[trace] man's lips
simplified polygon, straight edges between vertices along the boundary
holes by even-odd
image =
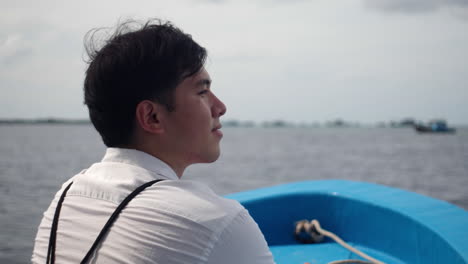
[[[222,137],[223,135],[222,131],[220,130],[222,126],[220,125],[218,125],[212,129],[212,132],[216,134],[217,136]]]

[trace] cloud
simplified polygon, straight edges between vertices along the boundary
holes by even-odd
[[[82,84],[86,66],[82,59],[84,34],[93,27],[113,26],[119,17],[141,19],[154,16],[170,20],[194,37],[197,42],[208,48],[210,56],[209,71],[215,81],[216,94],[228,104],[228,118],[249,119],[258,121],[279,118],[293,120],[326,120],[339,116],[345,119],[366,121],[383,120],[409,115],[420,118],[443,116],[451,122],[467,123],[467,110],[461,106],[468,100],[467,85],[467,43],[466,24],[456,19],[445,19],[458,11],[461,17],[468,10],[466,1],[445,0],[406,1],[398,0],[347,1],[305,0],[258,0],[254,1],[244,0],[145,0],[136,5],[123,0],[109,1],[60,2],[45,0],[11,2],[0,17],[0,85],[5,91],[0,98],[0,117],[54,116],[59,117],[87,117],[86,110],[82,103]],[[392,16],[374,15],[391,12],[424,14],[416,19],[396,19]]]
[[[434,12],[444,8],[459,9],[468,9],[468,0],[364,0],[364,5],[368,8],[384,12],[395,13],[421,13]]]
[[[0,41],[0,65],[11,66],[21,61],[26,58],[32,55],[33,50],[23,45],[22,36],[18,34],[13,34],[8,36]]]

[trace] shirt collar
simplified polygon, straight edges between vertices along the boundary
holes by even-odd
[[[115,148],[107,148],[106,152],[101,162],[117,162],[124,163],[140,167],[145,169],[156,173],[166,179],[174,180],[178,180],[179,178],[171,167],[159,159],[151,155],[141,151],[133,149]]]

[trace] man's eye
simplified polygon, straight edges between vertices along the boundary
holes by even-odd
[[[198,95],[203,95],[209,92],[207,91],[209,90],[203,90],[199,92]]]

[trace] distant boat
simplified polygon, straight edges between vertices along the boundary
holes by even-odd
[[[442,120],[432,120],[434,121],[430,121],[427,125],[421,124],[415,124],[414,127],[417,132],[424,133],[455,133],[456,129],[451,127],[448,127],[446,121]]]
[[[317,219],[325,229],[331,231],[356,248],[381,262],[376,261],[371,263],[402,264],[468,264],[468,211],[449,203],[407,191],[370,183],[339,180],[324,180],[299,182],[258,189],[229,195],[226,197],[240,201],[258,224],[264,235],[277,264],[301,264],[308,263],[323,264],[342,259],[362,259],[327,237],[321,243],[305,244],[297,241],[294,234],[296,222],[305,219],[309,220]]]

